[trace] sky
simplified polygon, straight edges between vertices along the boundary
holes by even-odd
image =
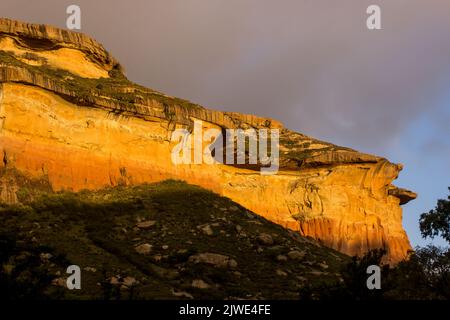
[[[430,242],[421,238],[418,223],[420,214],[434,208],[437,198],[447,198],[450,182],[450,0],[167,0],[95,0],[42,0],[38,1],[0,0],[0,16],[30,22],[51,24],[65,29],[67,5],[76,4],[81,7],[81,31],[95,38],[122,63],[130,80],[174,96],[185,98],[212,109],[254,114],[280,120],[288,128],[330,142],[388,158],[392,162],[404,164],[404,168],[395,184],[417,192],[420,197],[404,206],[404,225],[413,246],[426,244]],[[366,9],[371,3],[381,7],[381,30],[368,30],[366,26]],[[436,239],[435,244],[445,244],[442,240]]]

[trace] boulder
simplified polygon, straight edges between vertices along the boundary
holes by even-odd
[[[135,247],[135,251],[140,254],[144,255],[148,255],[152,250],[152,245],[148,244],[149,243],[145,243],[140,245],[139,245]]]
[[[199,253],[201,254],[194,255],[189,258],[189,261],[193,263],[201,263],[214,266],[214,267],[223,268],[236,268],[237,266],[237,262],[233,259],[228,256],[220,254],[212,253]]]

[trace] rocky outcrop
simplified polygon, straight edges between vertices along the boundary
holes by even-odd
[[[320,240],[327,245],[349,254],[360,254],[371,248],[386,247],[393,262],[404,258],[410,245],[402,226],[402,211],[400,205],[414,198],[416,194],[392,185],[402,167],[381,157],[366,154],[318,140],[286,129],[277,121],[244,114],[208,110],[196,104],[136,85],[125,78],[119,64],[98,43],[84,35],[51,27],[35,25],[0,19],[0,154],[5,155],[0,167],[17,170],[33,178],[46,178],[54,190],[68,189],[73,190],[92,189],[121,184],[125,185],[159,181],[167,178],[181,179],[204,187],[226,196],[267,218],[291,229]],[[192,132],[194,120],[202,120],[203,129],[251,128],[279,129],[280,169],[276,175],[260,175],[259,166],[241,165],[237,166],[197,164],[175,165],[171,160],[171,152],[177,143],[170,138],[175,129],[185,128]],[[62,54],[57,50],[70,50],[69,59],[66,51]]]
[[[101,66],[109,71],[114,68],[119,69],[121,68],[119,64],[103,47],[103,46],[93,39],[83,34],[69,31],[46,25],[41,25],[26,23],[8,19],[0,19],[0,36],[8,35],[8,38],[12,39],[16,42],[23,48],[39,51],[39,50],[52,51],[64,48],[77,50],[85,54],[93,62]]]

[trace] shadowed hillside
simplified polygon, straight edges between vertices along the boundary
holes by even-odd
[[[0,206],[0,229],[3,265],[6,271],[1,278],[8,283],[8,291],[0,293],[5,297],[18,298],[129,299],[222,299],[229,298],[280,299],[296,299],[300,289],[306,284],[334,282],[339,278],[338,270],[347,257],[268,221],[246,210],[230,200],[198,187],[174,180],[155,184],[113,188],[95,191],[49,193],[43,192],[22,204]],[[66,267],[73,264],[79,265],[82,271],[82,291],[65,289]],[[26,193],[27,188],[22,188],[21,194]]]

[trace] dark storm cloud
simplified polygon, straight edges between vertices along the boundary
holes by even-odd
[[[279,119],[291,128],[321,138],[373,152],[383,152],[401,131],[424,112],[434,112],[443,90],[448,83],[450,68],[450,3],[446,1],[428,0],[398,0],[380,1],[346,0],[334,1],[202,0],[98,1],[76,1],[82,8],[82,31],[91,35],[104,44],[123,64],[132,80],[167,93],[187,98],[211,108],[252,113]],[[17,1],[1,0],[0,9],[1,15],[29,21],[54,24],[64,27],[65,7],[74,1]],[[374,2],[382,7],[382,31],[368,31],[365,26],[366,7]]]

